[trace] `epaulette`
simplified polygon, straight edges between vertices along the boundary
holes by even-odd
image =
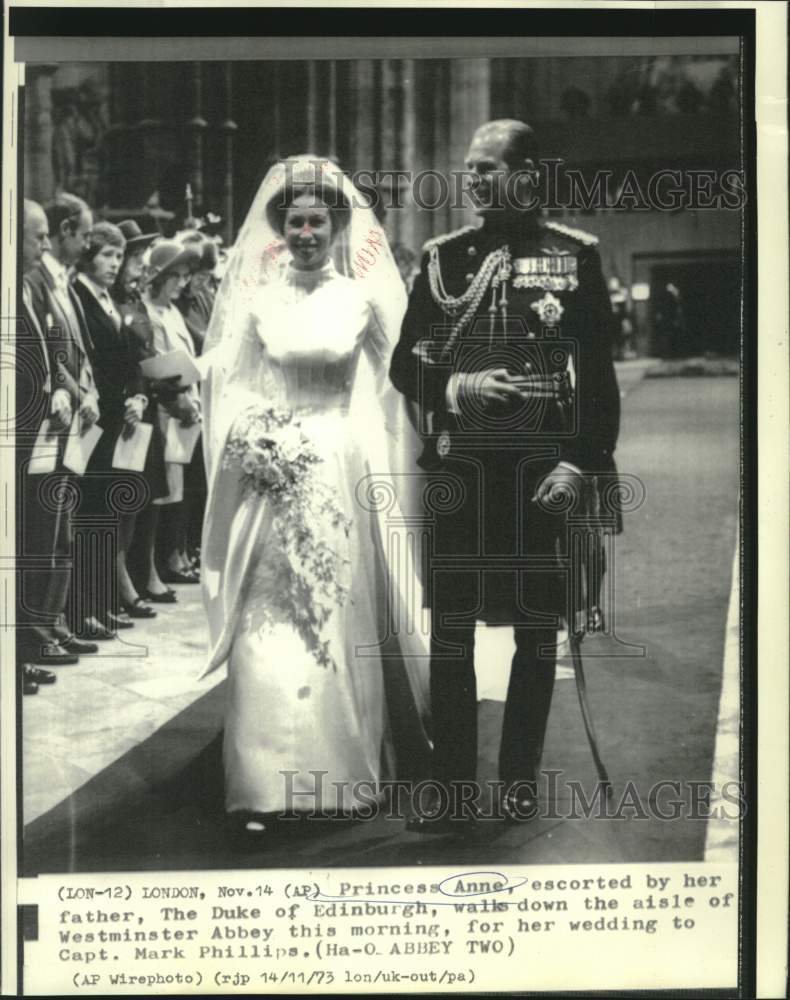
[[[596,246],[599,242],[598,237],[590,233],[563,224],[552,220],[544,220],[543,227],[574,240],[586,246]]]
[[[437,247],[445,243],[469,232],[476,231],[478,227],[471,225],[467,225],[445,234],[442,234],[428,240],[423,247],[423,252],[428,251],[433,247]]]

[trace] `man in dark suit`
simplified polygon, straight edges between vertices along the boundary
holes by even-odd
[[[56,433],[69,425],[70,408],[62,409],[63,399],[54,403],[50,361],[45,336],[33,310],[28,287],[23,283],[15,345],[16,399],[17,519],[22,528],[18,552],[17,604],[18,608],[17,660],[20,667],[24,694],[37,694],[39,685],[55,683],[56,675],[27,661],[54,639],[52,631],[56,617],[51,605],[50,585],[59,524],[51,512],[43,511],[37,494],[46,478],[31,463],[36,442],[43,423],[49,419],[53,434],[51,443],[44,448],[50,452],[54,469],[58,444]],[[43,253],[49,249],[48,224],[44,211],[38,203],[25,199],[23,211],[21,249],[22,273],[27,273],[40,261]],[[72,662],[76,662],[76,656],[65,654]]]
[[[537,811],[537,777],[555,678],[557,626],[569,616],[567,579],[570,570],[565,513],[572,498],[582,498],[590,475],[604,467],[616,441],[620,402],[611,359],[611,309],[593,236],[538,218],[535,133],[524,123],[508,120],[487,123],[475,133],[467,157],[475,209],[483,223],[428,241],[389,372],[397,389],[419,404],[426,424],[426,449],[421,461],[443,503],[432,510],[433,534],[427,582],[432,616],[431,673],[435,781],[448,794],[433,816],[418,816],[408,824],[416,832],[449,832],[453,819],[475,819],[477,726],[474,638],[476,620],[514,626],[515,644],[498,759],[505,817],[515,820],[531,818]]]
[[[81,429],[89,427],[99,418],[98,397],[91,365],[91,344],[81,305],[70,284],[70,271],[82,252],[93,218],[88,207],[81,199],[69,194],[62,194],[45,209],[49,228],[50,249],[24,276],[31,309],[45,335],[52,374],[52,409],[60,425],[71,422],[74,414],[78,414]],[[49,610],[57,615],[51,639],[39,649],[35,662],[56,664],[74,661],[72,656],[97,651],[97,646],[76,637],[66,623],[65,612],[70,587],[71,541],[71,506],[69,485],[79,488],[77,478],[62,466],[62,449],[59,455],[58,470],[62,475],[64,488],[58,491],[55,514],[58,522],[56,549],[58,568],[52,574]]]
[[[87,551],[107,549],[100,536],[107,530],[106,517],[112,512],[115,555],[94,561],[91,590],[82,595],[91,602],[85,612],[102,622],[122,614],[130,618],[153,618],[157,614],[140,597],[126,571],[126,554],[132,541],[137,510],[145,501],[146,485],[137,473],[114,468],[114,452],[120,437],[128,437],[142,418],[149,401],[144,394],[136,343],[109,291],[115,282],[124,257],[125,241],[122,231],[111,223],[102,220],[94,226],[89,236],[88,247],[81,257],[73,287],[84,311],[93,346],[93,371],[100,396],[100,422],[103,434],[90,458],[83,483],[83,502],[80,508],[93,541],[87,543]],[[113,492],[124,494],[125,503],[120,504],[112,499]]]

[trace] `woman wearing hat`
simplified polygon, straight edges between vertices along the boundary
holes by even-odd
[[[95,515],[106,513],[113,500],[125,506],[116,510],[118,531],[115,570],[119,607],[93,607],[90,612],[100,621],[108,621],[108,612],[124,621],[124,615],[135,618],[153,618],[157,613],[139,597],[127,570],[126,558],[132,538],[137,511],[145,501],[148,489],[140,473],[114,468],[114,452],[119,439],[129,437],[142,419],[148,403],[140,373],[138,348],[110,294],[123,262],[126,243],[121,229],[105,220],[96,224],[88,235],[87,244],[78,265],[78,274],[74,287],[83,309],[93,345],[92,365],[99,396],[99,424],[104,431],[91,457],[83,487],[86,497],[86,505]],[[94,588],[96,603],[105,601],[114,589],[106,582]]]
[[[381,795],[381,780],[393,777],[423,778],[429,747],[424,727],[428,704],[427,646],[411,615],[421,607],[420,587],[407,551],[399,550],[398,572],[390,562],[384,506],[395,516],[397,503],[387,483],[391,391],[386,377],[390,353],[405,306],[405,292],[385,237],[365,201],[336,166],[307,158],[279,163],[266,175],[238,238],[217,297],[204,349],[213,359],[203,391],[209,497],[201,552],[211,651],[205,674],[227,662],[228,680],[224,738],[225,809],[250,835],[265,832],[271,815],[308,810],[354,812]],[[396,630],[387,626],[396,605]],[[254,485],[249,478],[257,467],[261,475]]]
[[[145,554],[154,547],[159,510],[155,503],[169,494],[165,464],[165,440],[158,418],[158,401],[172,401],[177,394],[170,383],[145,378],[143,390],[148,400],[142,420],[153,427],[143,474],[149,489],[148,504],[137,514],[134,537],[127,558],[130,575],[136,581],[138,593],[148,601],[158,603],[172,603],[177,600],[176,593],[151,577]],[[121,316],[121,321],[135,345],[138,361],[154,356],[153,327],[142,299],[141,286],[146,252],[153,242],[162,237],[157,233],[143,233],[135,220],[124,220],[118,224],[126,239],[124,259],[111,293]]]
[[[196,353],[201,353],[216,294],[215,273],[218,261],[217,247],[214,241],[196,230],[177,234],[177,238],[185,245],[193,245],[201,252],[201,258],[177,302],[179,308],[192,338]],[[190,463],[185,469],[185,499],[186,509],[184,550],[193,568],[198,568],[202,529],[207,494],[206,489],[206,477],[202,448],[196,448]]]
[[[153,329],[153,346],[155,354],[165,354],[179,350],[195,358],[194,344],[176,303],[201,259],[200,251],[192,245],[184,245],[176,241],[163,241],[154,245],[148,254],[143,301]],[[192,569],[185,552],[184,464],[166,461],[168,495],[157,502],[162,509],[155,552],[149,552],[149,572],[148,591],[155,593],[167,583],[197,583],[199,578]],[[192,385],[178,393],[172,401],[159,400],[159,422],[163,435],[167,434],[168,423],[173,420],[185,428],[200,422],[200,403],[197,385]]]
[[[206,332],[210,318],[216,292],[214,274],[218,261],[217,245],[210,239],[196,232],[181,235],[180,240],[184,245],[194,246],[201,254],[200,260],[178,300],[177,305],[193,340],[196,353],[201,354]]]

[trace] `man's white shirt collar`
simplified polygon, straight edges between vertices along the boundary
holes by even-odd
[[[65,267],[51,253],[45,253],[42,258],[42,262],[57,286],[66,289],[68,286],[68,273]]]
[[[91,293],[95,298],[100,306],[113,322],[118,329],[120,326],[120,317],[116,309],[108,290],[94,282],[85,272],[80,272],[77,278]]]
[[[77,280],[81,281],[92,293],[99,301],[103,305],[110,299],[107,289],[94,282],[85,272],[79,272]]]

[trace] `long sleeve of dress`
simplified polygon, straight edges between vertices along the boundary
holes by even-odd
[[[389,386],[388,373],[393,347],[388,338],[375,306],[369,305],[369,318],[363,341],[363,352],[367,358],[375,380],[377,393],[381,395]]]
[[[376,397],[381,412],[374,418],[383,422],[383,427],[389,435],[388,449],[390,453],[390,464],[393,472],[401,472],[414,466],[422,444],[415,430],[418,420],[414,405],[410,398],[397,391],[391,380],[391,365],[393,361],[393,344],[375,307],[370,305],[370,315],[363,343],[363,351],[371,371],[373,384],[372,391]]]

